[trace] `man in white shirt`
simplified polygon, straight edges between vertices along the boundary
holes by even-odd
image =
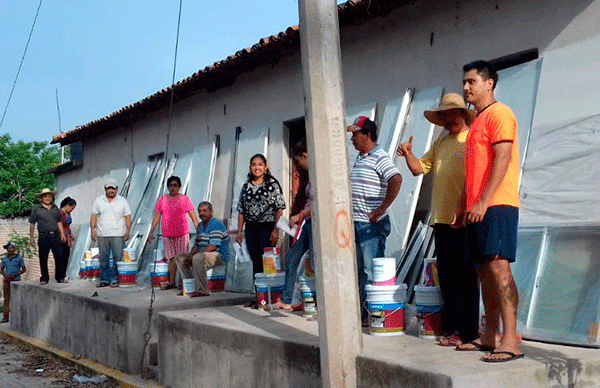
[[[121,260],[124,246],[124,242],[128,240],[131,227],[131,212],[128,203],[125,198],[117,195],[118,185],[114,179],[108,179],[104,185],[105,191],[105,195],[99,196],[95,201],[92,208],[92,213],[90,221],[91,235],[91,239],[98,242],[100,261],[100,281],[97,287],[105,287],[109,285],[112,287],[118,287],[117,266],[117,262]],[[112,252],[113,262],[109,260],[111,251]]]

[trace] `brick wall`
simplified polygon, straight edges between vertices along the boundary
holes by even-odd
[[[0,219],[0,255],[3,255],[7,252],[1,247],[10,239],[9,236],[12,232],[15,232],[21,236],[29,236],[29,223],[26,217],[21,218],[7,219]],[[36,246],[34,250],[32,258],[24,258],[25,263],[27,270],[22,276],[22,280],[33,280],[38,281],[40,277],[39,261],[37,253],[37,228],[35,233],[36,241]],[[51,282],[54,278],[54,260],[51,252],[48,261],[49,271]]]

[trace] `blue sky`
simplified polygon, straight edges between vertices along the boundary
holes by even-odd
[[[37,141],[49,141],[59,130],[56,102],[56,89],[58,89],[62,127],[63,132],[100,118],[169,86],[171,82],[179,0],[113,0],[81,1],[43,0],[29,48],[7,114],[0,130],[0,134],[9,133],[13,140]],[[176,80],[182,79],[207,66],[257,42],[260,38],[277,33],[292,25],[298,24],[298,0],[183,0],[181,27],[177,63]],[[40,0],[0,1],[0,36],[5,37],[0,42],[0,118],[6,104],[30,30]]]

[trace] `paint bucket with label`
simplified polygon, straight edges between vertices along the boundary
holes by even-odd
[[[280,300],[284,288],[285,280],[285,272],[280,273],[271,274],[259,273],[255,274],[255,283],[257,302],[258,308],[263,308],[276,303]]]
[[[300,286],[300,294],[302,299],[303,307],[303,317],[308,318],[317,315],[316,292],[315,277],[309,277],[299,276]]]
[[[211,292],[215,292],[224,291],[226,270],[226,265],[214,267],[207,270],[207,279],[208,287]]]
[[[369,318],[370,334],[377,336],[387,336],[400,335],[404,334],[405,326],[405,316],[404,303],[406,299],[407,284],[385,286],[365,285],[367,309],[369,313]]]
[[[262,255],[263,263],[263,272],[266,274],[270,274],[281,273],[282,269],[280,257],[279,252],[279,248],[269,247],[263,248],[263,257]]]
[[[91,255],[89,259],[88,258],[84,259],[85,264],[85,268],[86,278],[90,280],[92,280],[92,274],[93,270],[92,263]]]
[[[96,280],[100,278],[100,263],[98,258],[92,258],[91,262],[91,266],[92,270],[91,271],[91,278],[94,280]]]
[[[165,283],[169,281],[169,263],[155,263],[150,265],[152,278],[152,285],[159,288],[161,283]]]
[[[84,259],[83,258],[80,262],[80,266],[79,273],[80,279],[86,279],[87,277],[87,271],[86,264]]]
[[[395,285],[396,281],[396,262],[395,258],[373,258],[373,284],[376,286],[388,286]]]
[[[182,279],[183,287],[183,295],[186,296],[190,297],[194,296],[195,292],[196,292],[195,285],[195,280],[196,279],[193,278],[189,279]]]
[[[443,334],[443,329],[442,325],[441,312],[443,309],[443,300],[440,288],[438,287],[430,287],[417,285],[414,289],[415,293],[415,302],[417,310],[418,323],[419,327],[419,337],[425,339],[435,339]]]
[[[425,258],[424,261],[424,265],[422,277],[423,280],[422,285],[429,287],[439,287],[439,283],[438,270],[437,262],[435,258]]]
[[[118,278],[119,286],[131,286],[135,285],[137,272],[137,263],[133,262],[117,261]]]

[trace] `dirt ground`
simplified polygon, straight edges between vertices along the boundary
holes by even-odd
[[[72,380],[74,375],[92,377],[76,367],[60,360],[57,360],[42,354],[23,345],[11,342],[4,338],[0,338],[0,382],[0,386],[5,387],[22,387],[35,388],[39,387],[78,388],[92,387],[99,388],[110,388],[119,386],[110,379],[103,383],[77,383]]]

